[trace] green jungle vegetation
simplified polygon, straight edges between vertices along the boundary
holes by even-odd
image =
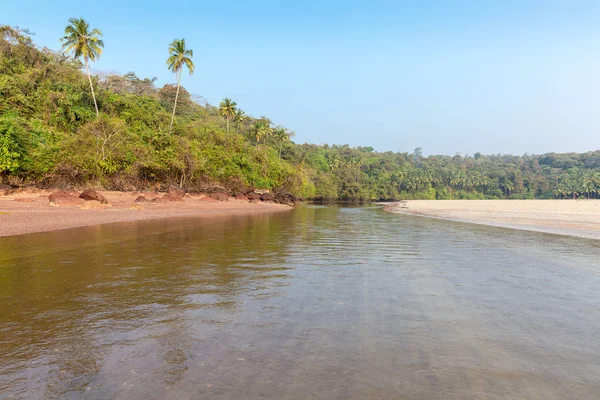
[[[297,144],[292,141],[293,133],[282,126],[275,126],[268,117],[249,117],[231,99],[225,98],[219,106],[205,104],[180,85],[181,74],[194,72],[193,52],[183,40],[176,40],[166,49],[167,66],[175,75],[177,83],[156,87],[154,79],[142,78],[131,72],[124,75],[104,74],[90,75],[90,64],[102,55],[102,31],[90,28],[83,19],[70,19],[64,34],[62,52],[36,47],[28,31],[8,26],[0,26],[0,181],[15,186],[36,185],[42,187],[91,186],[114,190],[137,190],[163,188],[173,183],[194,192],[220,186],[233,193],[251,188],[270,189],[313,200],[354,202],[407,199],[600,198],[600,151],[577,154],[512,155],[422,156],[420,148],[411,153],[375,151],[371,148],[334,145]]]

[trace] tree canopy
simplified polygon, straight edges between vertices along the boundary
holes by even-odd
[[[577,154],[571,153],[515,156],[509,155],[424,155],[421,149],[409,152],[375,152],[374,148],[294,143],[291,131],[272,122],[268,117],[250,117],[230,98],[227,107],[200,103],[180,84],[156,88],[154,78],[141,78],[130,72],[122,76],[111,74],[88,75],[81,71],[83,53],[62,53],[36,47],[27,31],[0,25],[0,181],[14,185],[36,184],[42,187],[95,184],[109,189],[126,190],[158,188],[177,183],[193,191],[219,185],[232,192],[255,188],[290,192],[301,197],[324,201],[359,201],[413,199],[581,198],[600,198],[600,150]],[[191,59],[193,52],[177,41],[171,45],[178,50],[169,56],[174,73],[181,70],[180,54]],[[97,115],[90,84],[97,94]],[[228,122],[235,122],[236,130],[229,133]],[[175,113],[175,98],[180,103]]]

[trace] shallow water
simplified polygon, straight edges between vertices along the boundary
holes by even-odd
[[[116,224],[0,239],[0,398],[177,399],[213,398],[218,399],[353,399],[372,398],[419,399],[598,399],[600,384],[600,242],[384,213],[380,208],[345,208],[304,206],[286,214],[204,220],[180,219]]]

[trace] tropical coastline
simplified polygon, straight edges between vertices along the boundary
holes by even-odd
[[[385,211],[397,213],[493,226],[594,239],[600,239],[600,201],[594,200],[439,200],[435,201],[425,200],[409,200],[386,205]]]
[[[267,116],[253,116],[232,98],[226,97],[214,105],[200,99],[192,92],[193,48],[200,45],[198,41],[181,39],[162,44],[169,71],[174,73],[176,82],[159,84],[154,78],[137,76],[134,71],[123,74],[105,71],[95,74],[87,67],[102,55],[102,47],[89,42],[102,43],[101,32],[82,18],[71,18],[65,28],[61,49],[41,49],[29,31],[7,25],[0,25],[0,112],[0,184],[15,187],[94,187],[118,191],[151,190],[175,184],[195,192],[214,186],[225,188],[231,194],[252,188],[268,189],[315,201],[356,203],[410,199],[444,200],[589,198],[600,199],[600,151],[514,155],[477,152],[459,155],[440,154],[418,147],[408,153],[406,143],[377,151],[374,147],[339,144],[313,144],[294,140],[294,130],[274,122]],[[164,59],[156,59],[156,72],[164,69]],[[61,33],[58,28],[55,32],[57,41]]]
[[[150,201],[154,199],[163,199],[169,193],[151,193],[104,191],[100,192],[108,203],[104,205],[97,201],[71,200],[74,204],[52,205],[48,198],[53,192],[45,190],[33,189],[0,197],[0,237],[52,231],[80,227],[112,223],[179,217],[202,217],[206,218],[290,211],[292,207],[272,202],[251,201],[243,199],[225,198],[221,201],[204,194],[187,194],[179,201]],[[142,203],[137,199],[141,197],[145,199]],[[71,197],[78,199],[76,192]]]
[[[182,8],[166,3],[34,2],[4,5],[0,33],[0,398],[231,399],[517,399],[528,400],[600,400],[600,289],[600,127],[597,42],[600,37],[596,2],[472,2],[459,6],[446,2],[297,2],[280,7],[269,2],[191,2]]]

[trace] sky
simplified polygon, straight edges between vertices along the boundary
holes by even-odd
[[[176,38],[185,38],[188,46],[194,50],[195,74],[182,77],[182,86],[216,106],[225,96],[233,99],[248,115],[263,116],[296,132],[295,142],[370,146],[379,151],[410,152],[420,146],[425,154],[538,154],[550,152],[581,152],[600,149],[600,1],[596,0],[371,0],[203,1],[40,1],[7,1],[0,10],[0,23],[32,30],[36,43],[57,50],[69,17],[82,17],[104,33],[105,48],[101,59],[91,67],[96,71],[124,73],[134,71],[139,77],[156,77],[158,86],[176,81],[165,65],[169,43]]]

